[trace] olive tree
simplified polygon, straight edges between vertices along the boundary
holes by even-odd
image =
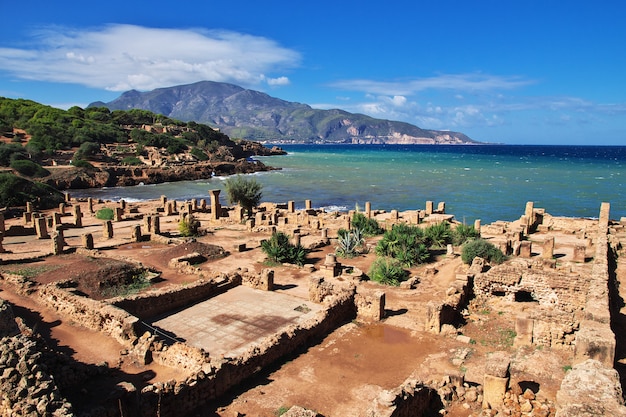
[[[262,197],[262,186],[256,179],[239,175],[228,178],[225,182],[226,193],[230,204],[240,204],[247,212],[248,216],[251,216],[253,208],[257,206],[260,202]]]

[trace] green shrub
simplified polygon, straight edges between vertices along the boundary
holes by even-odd
[[[90,163],[87,161],[80,159],[74,159],[71,161],[71,165],[76,167],[81,168],[94,169],[94,166]]]
[[[234,177],[229,177],[225,182],[225,186],[228,198],[230,204],[238,204],[247,211],[249,217],[252,213],[252,209],[260,203],[262,196],[262,186],[255,178],[249,177],[245,177],[241,175],[237,175]]]
[[[50,172],[42,167],[38,164],[30,160],[24,159],[15,159],[10,162],[10,167],[18,172],[23,175],[31,177],[44,177],[50,174]]]
[[[192,214],[186,216],[180,220],[178,226],[181,236],[186,237],[197,236],[200,226],[200,221],[196,219]]]
[[[351,228],[361,230],[364,236],[373,236],[381,234],[383,230],[378,223],[376,219],[367,217],[363,213],[355,212],[353,215],[351,222]]]
[[[429,242],[428,246],[436,248],[443,248],[448,244],[452,242],[452,234],[449,223],[444,221],[444,222],[439,223],[428,226],[425,230],[425,235]]]
[[[196,147],[193,147],[190,153],[200,161],[207,161],[209,158],[207,154],[200,149]]]
[[[143,163],[138,157],[132,156],[127,156],[122,159],[121,162],[122,165],[127,165],[132,166],[143,165]]]
[[[273,233],[270,239],[261,242],[261,248],[271,262],[280,263],[290,263],[299,265],[303,265],[306,259],[306,250],[301,245],[295,246],[290,241],[289,236],[281,232]]]
[[[452,231],[452,241],[453,245],[458,246],[462,245],[468,241],[476,239],[480,237],[480,233],[475,229],[473,225],[458,224]]]
[[[500,249],[483,239],[478,239],[467,242],[464,246],[463,245],[461,258],[464,263],[471,264],[475,257],[480,257],[485,259],[491,263],[495,263],[497,264],[501,263],[505,260],[505,256]]]
[[[346,231],[345,229],[338,232],[338,241],[336,250],[336,254],[341,257],[347,258],[351,258],[356,256],[361,253],[364,248],[364,240],[363,235],[360,229],[354,229],[350,231]]]
[[[409,268],[417,264],[427,262],[430,258],[430,253],[427,248],[424,230],[416,226],[411,226],[404,224],[396,224],[389,230],[384,233],[383,237],[378,243],[375,249],[377,255],[391,257],[399,261],[405,267]]]
[[[402,281],[406,280],[408,274],[402,267],[399,261],[392,258],[378,257],[372,264],[368,273],[370,279],[379,283],[392,286],[399,286]]]
[[[57,207],[59,203],[64,201],[64,195],[57,190],[45,184],[30,181],[24,178],[19,177],[11,173],[2,173],[0,176],[0,207],[16,207],[23,206],[28,202],[33,202],[37,208],[42,209]]]
[[[114,214],[113,209],[107,207],[103,207],[96,212],[96,218],[102,220],[113,220],[114,216]]]

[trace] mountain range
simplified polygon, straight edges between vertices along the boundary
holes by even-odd
[[[341,143],[364,144],[472,144],[477,142],[458,132],[422,129],[409,123],[378,119],[337,109],[325,110],[315,109],[305,104],[282,100],[261,92],[226,83],[202,81],[196,83],[157,89],[147,92],[133,90],[125,92],[118,98],[108,103],[100,102],[91,103],[89,107],[102,106],[115,110],[143,109],[184,121],[193,121],[213,126],[231,137],[271,143]]]

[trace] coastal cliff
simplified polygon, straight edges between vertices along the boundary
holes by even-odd
[[[40,181],[60,190],[126,186],[142,185],[189,180],[209,179],[213,176],[232,175],[272,170],[276,168],[269,167],[259,161],[252,161],[243,159],[235,162],[212,162],[187,164],[175,166],[153,167],[141,166],[137,167],[121,166],[109,166],[97,168],[59,167],[55,169],[50,169],[51,174]]]

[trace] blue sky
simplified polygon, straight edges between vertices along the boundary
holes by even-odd
[[[130,88],[144,91],[203,80],[228,82],[268,93],[274,97],[308,104],[316,108],[337,108],[381,118],[408,122],[424,128],[460,131],[479,141],[518,144],[579,144],[626,145],[626,1],[444,1],[264,1],[123,1],[92,2],[78,1],[0,1],[0,13],[4,22],[0,27],[0,96],[29,99],[63,108],[78,105],[83,107],[94,101],[111,101]]]

